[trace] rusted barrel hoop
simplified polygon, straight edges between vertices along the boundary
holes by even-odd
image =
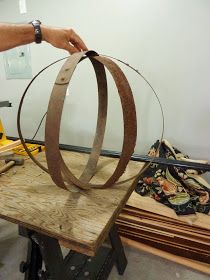
[[[69,56],[55,61],[47,66],[37,73],[34,77],[30,82],[26,88],[21,98],[18,109],[17,118],[17,128],[19,137],[24,148],[28,155],[34,163],[38,166],[44,171],[48,173],[49,173],[48,169],[39,162],[32,154],[28,148],[23,137],[22,131],[21,128],[21,120],[20,122],[21,117],[22,107],[27,93],[32,84],[39,75],[47,69],[53,65],[63,60],[68,58]]]
[[[51,96],[48,109],[46,124],[46,155],[49,170],[39,163],[28,150],[23,139],[20,127],[20,116],[22,104],[27,90],[31,83],[29,85],[24,93],[24,96],[22,97],[18,112],[18,129],[21,140],[32,160],[37,164],[45,171],[49,173],[56,184],[62,188],[66,188],[64,181],[66,181],[70,184],[72,183],[84,189],[93,187],[102,188],[108,187],[115,183],[123,173],[133,153],[136,141],[137,130],[135,106],[131,90],[127,80],[123,73],[117,65],[109,59],[97,56],[97,53],[93,58],[93,52],[89,52],[85,53],[75,54],[69,58],[70,62],[68,70],[60,71],[56,80]],[[85,169],[82,175],[78,180],[67,167],[61,156],[59,149],[59,138],[60,122],[62,111],[61,109],[59,114],[57,114],[58,102],[60,102],[60,109],[63,108],[63,103],[65,98],[66,90],[77,63],[84,59],[85,54],[88,56],[92,63],[96,74],[98,84],[99,98],[99,102],[97,128],[92,151]],[[104,65],[109,70],[115,81],[121,101],[123,111],[124,127],[124,137],[121,157],[113,174],[104,184],[98,185],[90,184],[88,183],[94,174],[102,145],[106,123],[107,89]],[[31,82],[44,70],[56,62],[54,62],[38,73]],[[59,127],[58,132],[54,131],[54,127]],[[67,72],[72,74],[68,77],[66,76]],[[52,145],[52,139],[55,139],[55,143]],[[55,126],[55,116],[56,118],[57,126]],[[62,99],[61,96],[62,87],[63,88]],[[58,89],[59,96],[56,94]],[[101,112],[103,108],[105,110]]]
[[[46,155],[49,172],[54,182],[59,186],[66,189],[63,176],[65,177],[65,180],[74,184],[81,188],[85,189],[93,187],[102,188],[109,187],[115,183],[124,172],[132,154],[133,154],[136,142],[137,130],[135,106],[131,89],[125,76],[117,64],[107,58],[91,55],[89,58],[98,70],[100,64],[105,66],[111,74],[117,87],[122,106],[124,125],[124,136],[121,156],[115,170],[110,178],[103,184],[90,184],[85,180],[77,179],[67,167],[63,159],[59,150],[59,136],[61,116],[67,87],[75,69],[83,54],[79,53],[76,53],[69,58],[61,69],[57,77],[50,99],[47,114],[45,130]],[[104,76],[104,73],[100,74]],[[87,51],[86,55],[88,55]]]
[[[20,104],[19,105],[17,119],[17,123],[18,133],[22,143],[26,151],[29,156],[40,168],[49,173],[48,169],[35,159],[25,144],[21,129],[20,120],[21,112],[24,100],[27,92],[30,87],[36,78],[44,71],[48,68],[57,63],[63,60],[68,58],[70,56],[68,56],[55,61],[52,63],[48,65],[35,75],[26,88],[21,98]],[[109,55],[100,54],[100,56],[109,58],[113,60],[113,59],[121,63],[130,68],[140,76],[149,86],[153,92],[159,104],[161,112],[162,118],[162,130],[160,140],[161,138],[160,143],[154,157],[156,157],[158,153],[163,137],[164,133],[164,114],[161,102],[159,97],[157,93],[153,87],[150,83],[140,71],[127,63],[117,58],[113,57]],[[150,162],[146,164],[144,164],[144,166],[136,175],[129,178],[128,180],[134,179],[135,177],[138,181],[140,174],[146,170],[153,161],[153,157]],[[88,57],[82,57],[81,61],[86,58]],[[91,157],[89,157],[90,161]],[[85,173],[85,169],[83,173]]]
[[[79,53],[72,56],[65,62],[60,71],[56,79],[55,85],[54,85],[50,99],[47,113],[46,124],[45,142],[46,148],[46,155],[48,166],[49,171],[52,178],[55,183],[60,187],[65,188],[65,184],[64,181],[66,181],[70,184],[72,184],[71,178],[68,174],[68,171],[63,161],[63,170],[64,180],[61,173],[60,164],[62,160],[57,144],[55,149],[53,153],[48,153],[48,151],[54,143],[58,143],[59,146],[59,140],[60,120],[62,112],[67,88],[71,77],[77,65],[81,60],[84,54],[83,53]],[[103,142],[105,130],[107,115],[107,84],[105,71],[104,66],[96,61],[91,61],[94,68],[97,80],[98,86],[98,96],[99,100],[98,104],[98,115],[96,131],[92,150],[85,168],[80,178],[83,182],[89,182],[92,177],[95,173],[97,164],[100,154]],[[55,126],[57,132],[54,134]],[[53,106],[52,110],[49,109]],[[47,127],[50,125],[50,128]]]
[[[105,72],[103,64],[99,66],[101,67],[96,68],[94,62],[93,66],[95,71],[98,84],[98,90],[100,90],[99,97],[98,117],[96,130],[95,137],[92,150],[87,164],[80,178],[87,181],[87,182],[91,179],[94,174],[98,159],[99,158],[102,145],[105,131],[106,120],[107,114],[107,85]],[[32,154],[25,143],[22,133],[21,129],[20,120],[21,112],[23,103],[27,92],[34,80],[45,70],[49,67],[58,62],[67,58],[65,57],[54,62],[49,65],[41,70],[31,81],[25,90],[22,96],[19,106],[18,111],[17,124],[19,136],[22,144],[30,158],[43,170],[49,174],[49,170],[38,161]],[[83,56],[79,62],[80,62],[88,56]],[[91,50],[90,54],[98,54],[92,51]],[[104,76],[99,74],[104,72]]]

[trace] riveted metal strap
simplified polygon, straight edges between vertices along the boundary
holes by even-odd
[[[62,112],[67,88],[76,67],[79,62],[83,57],[85,53],[77,53],[73,55],[65,62],[58,75],[50,98],[46,122],[45,136],[46,150],[46,155],[49,172],[54,182],[59,186],[66,189],[65,181],[72,183],[83,189],[87,189],[93,187],[102,188],[109,187],[115,183],[124,172],[132,154],[133,154],[136,141],[137,130],[135,106],[131,89],[125,76],[118,66],[114,62],[109,59],[95,55],[91,52],[90,55],[90,59],[94,67],[97,79],[99,96],[99,104],[97,128],[91,155],[84,171],[80,178],[76,178],[66,165],[59,150],[59,143],[60,125]],[[95,172],[103,141],[106,121],[107,103],[107,87],[104,66],[109,70],[116,84],[120,98],[122,107],[124,124],[124,136],[121,156],[115,170],[110,178],[103,184],[94,184],[88,183],[94,174]],[[87,51],[86,56],[90,54]]]
[[[133,154],[136,141],[137,132],[136,115],[135,106],[131,89],[125,76],[119,67],[113,61],[98,54],[92,51],[77,53],[68,58],[61,69],[57,77],[50,99],[47,114],[45,132],[46,154],[48,169],[35,159],[28,149],[23,138],[20,126],[20,122],[21,110],[26,93],[31,84],[38,75],[50,66],[56,63],[57,61],[49,65],[38,73],[29,84],[24,92],[19,106],[17,119],[19,136],[24,147],[31,159],[41,168],[50,174],[53,180],[59,187],[68,189],[68,184],[74,184],[83,189],[88,189],[92,187],[103,188],[112,186],[124,172],[132,154]],[[66,165],[59,150],[59,139],[61,118],[66,92],[68,86],[77,64],[88,57],[94,68],[97,80],[98,88],[98,117],[96,131],[92,149],[89,159],[83,172],[79,179],[75,177]],[[111,74],[117,87],[122,107],[124,124],[124,134],[122,151],[121,156],[115,169],[111,177],[103,184],[93,184],[89,183],[96,171],[97,164],[102,146],[105,131],[107,114],[107,83],[105,70],[105,66]]]
[[[73,174],[69,171],[64,162],[58,149],[59,141],[60,120],[67,87],[73,73],[78,63],[83,57],[83,52],[72,56],[66,61],[58,75],[52,92],[48,108],[48,111],[46,121],[46,131],[45,135],[46,151],[46,155],[49,172],[54,182],[59,186],[65,188],[64,180],[71,184]],[[104,137],[107,114],[107,84],[105,70],[103,65],[96,61],[91,60],[95,71],[98,84],[98,97],[99,95],[98,117],[96,131],[92,150],[87,164],[80,178],[84,183],[89,181],[91,179],[95,172],[97,164],[99,158]],[[63,180],[62,172],[64,176]]]

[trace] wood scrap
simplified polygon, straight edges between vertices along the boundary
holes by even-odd
[[[151,250],[160,250],[162,255],[166,254],[173,256],[171,260],[179,260],[176,262],[180,262],[180,258],[185,260],[188,266],[192,265],[192,268],[200,268],[203,264],[206,272],[210,274],[210,216],[201,213],[197,213],[194,215],[179,216],[171,209],[148,197],[141,197],[138,193],[133,192],[126,205],[123,209],[116,222],[119,227],[119,234],[126,240],[130,240],[128,244],[140,244],[140,246],[146,246]],[[200,265],[196,265],[198,261]]]
[[[19,140],[15,140],[17,141],[13,141],[12,143],[5,145],[0,146],[0,154],[11,150],[16,147],[20,145],[21,145],[21,141]]]
[[[147,245],[138,241],[139,242],[129,239],[130,238],[121,237],[121,239],[124,245],[127,245],[142,251],[161,257],[170,261],[172,261],[180,264],[190,268],[210,275],[210,265],[201,262],[186,258],[187,257],[178,256],[174,254],[155,248],[152,246]]]

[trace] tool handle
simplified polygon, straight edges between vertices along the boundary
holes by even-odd
[[[12,158],[10,157],[14,156],[14,152],[12,151],[6,151],[8,152],[4,152],[0,153],[0,160],[4,160],[8,158]]]
[[[7,171],[8,170],[14,165],[15,165],[15,161],[10,161],[2,167],[0,169],[0,174]]]

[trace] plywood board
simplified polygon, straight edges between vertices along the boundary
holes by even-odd
[[[55,186],[48,174],[41,170],[30,160],[26,160],[25,165],[15,167],[5,174],[0,177],[0,217],[26,227],[56,238],[60,240],[76,251],[93,256],[106,237],[113,223],[135,187],[134,179],[130,180],[139,170],[143,164],[136,162],[130,162],[125,172],[117,184],[108,189],[97,189],[86,191],[70,192]],[[92,183],[102,183],[111,176],[118,160],[113,158],[105,157],[101,157],[96,177]],[[72,152],[63,152],[64,159],[76,176],[79,176],[89,155]],[[45,158],[44,153],[40,153],[37,157],[41,162],[45,164]]]

